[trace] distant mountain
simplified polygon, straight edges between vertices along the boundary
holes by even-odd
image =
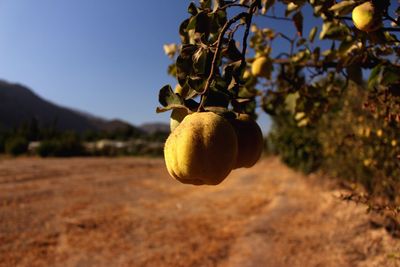
[[[59,130],[71,130],[81,132],[86,130],[103,131],[113,131],[132,127],[135,131],[144,132],[136,127],[135,127],[126,122],[119,120],[107,120],[67,108],[59,106],[41,98],[30,89],[19,84],[13,84],[0,80],[0,127],[7,128],[17,127],[23,123],[29,122],[34,118],[38,121],[40,126],[51,126],[55,125]]]
[[[164,132],[168,133],[170,132],[170,128],[169,124],[163,123],[145,123],[140,126],[140,130],[141,129],[147,133],[151,134],[157,132]]]

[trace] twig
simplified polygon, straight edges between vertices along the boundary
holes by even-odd
[[[234,7],[238,7],[249,8],[249,6],[247,5],[243,4],[229,3],[231,4],[227,4],[217,9],[220,10],[224,10],[228,8]]]
[[[249,6],[249,15],[246,19],[246,29],[243,37],[242,52],[242,56],[240,68],[241,70],[245,67],[246,63],[245,58],[247,47],[247,41],[251,24],[253,15],[257,6],[255,6],[256,0],[250,8]]]
[[[388,14],[385,14],[385,18],[393,22],[397,25],[399,25],[399,21],[395,19]]]
[[[277,20],[288,21],[292,22],[292,19],[284,17],[274,16],[276,15],[270,15],[262,14],[261,16],[271,19]]]
[[[211,82],[214,77],[215,71],[217,68],[217,60],[222,48],[222,40],[226,32],[230,27],[231,25],[235,23],[241,19],[250,15],[249,13],[245,12],[241,12],[231,19],[225,23],[218,37],[217,42],[217,48],[214,54],[214,56],[212,62],[210,73],[206,81],[206,83],[204,89],[200,94],[201,94],[201,101],[199,106],[198,111],[202,111],[204,109],[204,105],[207,97],[206,94],[207,94],[211,84]],[[250,5],[250,10],[254,10],[252,9],[257,6],[256,5],[257,1],[256,0]]]
[[[400,32],[400,28],[389,27],[380,28],[383,30],[386,31],[396,32]]]
[[[210,73],[206,81],[206,83],[204,89],[200,94],[202,95],[201,97],[201,101],[199,106],[198,111],[202,111],[203,109],[206,98],[205,94],[207,93],[211,84],[211,82],[214,76],[216,68],[217,68],[217,62],[218,56],[220,53],[222,46],[222,40],[224,35],[231,25],[247,15],[247,13],[246,12],[242,12],[237,15],[226,23],[223,27],[218,37],[217,42],[217,48],[214,54],[214,56],[212,62]]]
[[[343,20],[352,21],[352,18],[351,17],[337,16],[332,17],[335,19]]]

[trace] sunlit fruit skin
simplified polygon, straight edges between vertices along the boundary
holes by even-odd
[[[263,77],[269,79],[271,76],[271,72],[272,68],[270,60],[266,57],[259,57],[252,63],[251,72],[254,76],[259,77]]]
[[[183,120],[188,114],[188,111],[184,109],[174,109],[171,114],[170,121],[170,130],[171,132],[175,130]]]
[[[352,14],[352,19],[354,24],[356,28],[362,31],[369,32],[375,31],[381,27],[381,23],[380,18],[376,13],[375,9],[372,3],[370,2],[366,2],[360,5],[359,5],[353,9]]]
[[[165,143],[164,154],[167,169],[170,175],[182,183],[198,185],[216,185],[222,182],[228,175],[231,171],[236,161],[238,150],[237,137],[232,125],[224,118],[212,112],[197,112],[186,116],[181,123],[170,135]]]
[[[244,114],[240,114],[237,118],[232,121],[232,124],[235,130],[238,140],[238,154],[236,162],[235,161],[234,169],[244,167],[249,168],[255,165],[260,158],[263,150],[263,137],[262,132],[258,124],[248,115]]]

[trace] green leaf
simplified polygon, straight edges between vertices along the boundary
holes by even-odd
[[[211,64],[211,57],[209,56],[209,52],[208,50],[201,47],[194,53],[192,58],[193,60],[193,69],[195,72],[197,77],[198,76],[203,76],[208,75]]]
[[[320,39],[344,40],[345,40],[347,36],[351,34],[351,33],[347,26],[344,25],[339,23],[325,22],[323,25],[322,30],[320,33]]]
[[[227,108],[229,104],[229,94],[226,93],[220,90],[218,90],[214,88],[210,88],[205,102],[205,106],[210,106]]]
[[[352,50],[353,44],[354,46],[357,42],[357,40],[349,40],[345,39],[347,40],[343,40],[340,45],[338,50],[339,54],[340,54],[344,56],[348,56],[348,53],[351,48]]]
[[[313,43],[317,32],[318,31],[318,27],[313,27],[310,32],[309,35],[309,39],[311,43]]]
[[[305,62],[309,59],[310,59],[311,54],[309,50],[307,49],[303,49],[305,50],[300,50],[297,54],[293,55],[291,59],[293,63],[301,63]]]
[[[237,61],[242,59],[242,55],[240,51],[239,50],[236,45],[235,40],[231,39],[228,44],[227,50],[223,51],[224,55],[233,61]]]
[[[275,4],[275,0],[262,0],[262,6],[263,4],[262,10],[262,14],[266,14],[271,7]]]
[[[186,29],[188,25],[190,20],[188,19],[186,19],[180,24],[179,31],[180,36],[182,44],[187,44],[191,41],[190,40],[188,33]]]
[[[380,83],[382,76],[382,71],[383,65],[377,65],[377,66],[373,68],[370,74],[368,81],[368,88],[371,89],[373,88]]]
[[[307,43],[307,40],[305,38],[301,38],[297,41],[296,46],[298,47],[303,45]]]
[[[193,54],[197,51],[198,47],[194,45],[184,45],[182,48],[180,55],[177,57],[176,64],[176,75],[179,83],[182,87],[186,82],[187,78],[192,74],[193,70]]]
[[[205,80],[200,78],[194,78],[188,77],[187,82],[191,89],[193,89],[195,91],[200,93],[203,92],[205,83]]]
[[[300,96],[301,95],[297,92],[288,94],[287,95],[285,99],[285,106],[286,110],[287,110],[293,114],[295,113],[296,109],[296,104],[297,100]]]
[[[293,12],[299,9],[300,7],[300,6],[293,2],[290,2],[290,4],[289,2],[285,11],[285,15],[286,17],[288,16]]]
[[[202,9],[206,9],[206,8],[210,9],[211,7],[211,0],[200,0],[200,4]]]
[[[357,4],[355,1],[351,0],[347,1],[342,1],[330,7],[329,10],[340,16],[345,15],[351,12]]]
[[[361,65],[351,65],[346,68],[347,74],[350,80],[354,82],[359,85],[360,85],[363,83],[363,79],[362,70],[360,66]]]
[[[316,63],[319,61],[320,55],[321,54],[320,47],[316,47],[313,52],[312,55],[312,60]]]
[[[157,107],[156,109],[156,113],[161,113],[174,109],[184,109],[188,111],[189,111],[189,109],[182,105],[178,104],[173,104],[169,105],[165,107]]]
[[[399,72],[400,74],[399,68],[389,65],[390,66],[386,66],[383,71],[382,84],[383,85],[387,86],[398,83],[400,82],[400,77]]]
[[[159,94],[159,102],[162,106],[166,107],[174,104],[178,105],[182,105],[183,103],[183,99],[178,95],[173,92],[173,90],[170,85],[166,85],[160,89]]]
[[[198,11],[196,6],[192,1],[189,5],[188,9],[188,13],[194,16],[197,15]]]
[[[301,10],[294,15],[292,19],[295,25],[297,32],[299,36],[302,36],[303,32],[303,16]]]

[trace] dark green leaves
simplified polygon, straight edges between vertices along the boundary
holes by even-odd
[[[159,102],[162,106],[166,107],[172,105],[179,105],[183,104],[183,101],[180,96],[174,93],[170,85],[165,85],[167,86],[162,87],[159,92]]]
[[[165,85],[167,86],[162,87],[159,92],[159,103],[164,107],[157,107],[156,112],[159,113],[167,111],[173,109],[185,109],[189,111],[190,111],[188,107],[187,109],[188,104],[187,103],[186,105],[184,100],[179,94],[175,94],[172,89],[170,85]]]
[[[396,66],[381,64],[372,69],[368,82],[368,86],[370,90],[371,89],[377,86],[391,86],[391,85],[400,83],[400,68]]]
[[[295,13],[295,14],[292,19],[293,19],[293,21],[295,25],[297,32],[299,36],[302,36],[303,32],[303,16],[300,10],[299,12]]]

